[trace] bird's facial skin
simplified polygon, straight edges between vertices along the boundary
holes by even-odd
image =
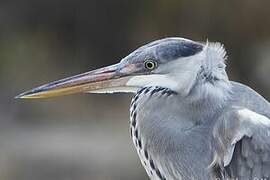
[[[199,43],[190,40],[179,38],[169,38],[161,40],[155,41],[138,49],[123,59],[120,63],[106,67],[68,78],[50,83],[39,87],[21,94],[16,98],[25,98],[29,99],[34,98],[45,98],[49,97],[73,94],[82,92],[99,93],[128,92],[135,92],[139,89],[146,86],[161,86],[176,91],[185,91],[180,88],[185,87],[190,83],[189,81],[197,74],[194,72],[194,67],[198,67],[198,60],[196,60],[197,55],[203,50],[203,45]]]

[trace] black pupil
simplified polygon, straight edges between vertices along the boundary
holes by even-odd
[[[155,65],[151,62],[147,62],[146,66],[147,64],[147,68],[152,69],[154,66]]]

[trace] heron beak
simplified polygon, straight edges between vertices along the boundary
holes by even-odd
[[[74,76],[64,79],[46,84],[23,93],[15,97],[16,98],[30,99],[39,98],[45,98],[59,96],[68,95],[77,93],[88,92],[105,92],[110,89],[117,88],[123,88],[131,77],[132,73],[136,71],[136,65],[131,64],[123,67],[119,64],[117,64],[95,70]]]

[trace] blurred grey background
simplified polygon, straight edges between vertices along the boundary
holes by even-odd
[[[53,80],[59,79],[117,62],[136,48],[150,41],[169,36],[177,36],[189,38],[199,41],[219,41],[224,43],[229,55],[228,68],[231,79],[246,83],[270,100],[270,83],[269,79],[270,61],[270,1],[254,0],[223,1],[211,0],[200,1],[192,0],[138,0],[134,1],[120,0],[96,0],[82,1],[52,0],[0,0],[0,126],[0,180],[118,180],[122,179],[137,180],[146,180],[147,176],[139,162],[129,136],[129,103],[132,95],[102,95],[84,94],[37,101],[16,100],[12,98],[21,92]]]

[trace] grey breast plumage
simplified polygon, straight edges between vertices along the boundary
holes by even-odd
[[[249,179],[270,179],[270,136],[269,132],[270,122],[270,106],[268,102],[255,92],[249,88],[238,83],[231,82],[232,86],[231,98],[226,103],[222,109],[209,114],[204,112],[211,112],[209,103],[197,105],[187,105],[186,99],[184,99],[174,92],[168,89],[159,87],[147,87],[140,90],[134,97],[131,104],[131,135],[142,163],[151,179],[199,179],[238,179],[242,180]],[[198,117],[211,120],[204,124],[196,120]]]
[[[211,152],[208,148],[207,142],[210,142],[210,136],[208,128],[205,126],[198,126],[199,128],[195,127],[194,131],[188,131],[197,123],[186,118],[187,114],[181,114],[181,104],[183,102],[177,93],[165,88],[157,87],[149,87],[142,89],[135,95],[131,104],[131,132],[134,143],[142,163],[151,179],[197,179],[201,178],[205,179],[210,177],[208,173],[200,169],[201,166],[207,166],[211,159]],[[191,157],[200,160],[193,163]]]
[[[177,93],[167,88],[157,87],[145,87],[138,91],[132,100],[130,110],[130,130],[132,139],[137,151],[142,163],[150,177],[154,177],[162,180],[166,180],[166,178],[161,172],[158,167],[156,167],[155,163],[151,155],[150,153],[149,155],[148,149],[144,141],[144,137],[142,137],[139,125],[137,124],[139,123],[138,114],[139,113],[138,108],[142,108],[140,106],[141,101],[140,103],[141,98],[150,98],[154,95],[160,94],[159,95],[159,96],[168,97],[172,95],[176,95]]]

